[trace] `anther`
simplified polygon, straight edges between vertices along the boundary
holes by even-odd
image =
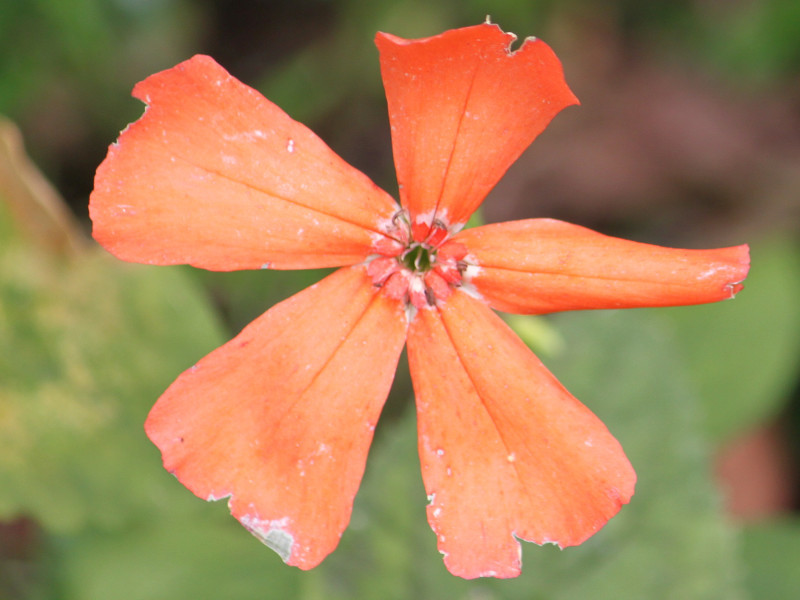
[[[429,306],[435,306],[436,302],[436,297],[434,292],[432,288],[426,286],[425,291],[425,297],[427,302]]]

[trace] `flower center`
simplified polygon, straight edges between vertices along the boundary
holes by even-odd
[[[407,211],[401,210],[384,227],[385,234],[377,240],[374,246],[376,254],[369,262],[368,273],[376,287],[381,287],[388,296],[404,301],[407,308],[419,309],[433,306],[447,299],[452,293],[452,288],[461,286],[466,264],[464,260],[467,253],[465,246],[450,240],[451,229],[444,220],[434,219],[430,225],[422,221],[412,224]]]
[[[413,242],[401,256],[400,261],[407,269],[416,272],[426,272],[432,269],[436,260],[436,250],[422,243]]]

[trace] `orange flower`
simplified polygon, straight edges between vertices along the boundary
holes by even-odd
[[[405,342],[416,396],[422,474],[430,502],[426,511],[448,569],[459,577],[513,577],[520,573],[520,540],[578,545],[597,531],[632,497],[636,476],[619,444],[595,415],[571,395],[491,309],[534,314],[566,310],[694,304],[730,298],[739,290],[750,266],[747,246],[710,250],[669,249],[611,238],[574,225],[547,219],[515,221],[459,231],[503,173],[561,109],[578,102],[565,83],[560,63],[547,44],[531,38],[512,52],[513,36],[488,23],[417,41],[380,33],[377,37],[400,188],[400,204],[335,155],[319,138],[206,56],[198,56],[138,83],[133,94],[149,105],[143,117],[124,131],[97,172],[90,208],[96,240],[121,259],[152,264],[185,263],[212,270],[342,267],[318,283],[273,307],[234,338],[181,375],[158,400],[147,420],[146,432],[163,454],[164,466],[195,494],[209,500],[228,497],[232,515],[290,564],[308,570],[334,550],[349,519],[376,424]]]

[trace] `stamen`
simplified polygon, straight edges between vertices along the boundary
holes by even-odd
[[[410,216],[407,209],[401,209],[392,216],[392,224],[396,227],[400,227],[401,222],[406,228],[410,227]]]
[[[435,306],[436,302],[436,297],[433,290],[431,288],[427,287],[426,287],[425,291],[425,295],[427,302],[429,306]]]
[[[437,247],[448,237],[449,233],[445,223],[438,219],[434,219],[425,241],[429,245],[432,247]]]

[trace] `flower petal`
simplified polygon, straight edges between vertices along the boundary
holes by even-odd
[[[149,77],[134,88],[134,95],[149,105],[143,117],[123,132],[98,170],[89,206],[96,240],[123,260],[159,264],[187,263],[212,270],[233,270],[269,266],[282,269],[336,266],[357,263],[370,253],[380,219],[390,218],[398,208],[394,200],[362,174],[343,161],[315,135],[253,89],[239,82],[209,57],[197,56],[174,67]]]
[[[419,447],[425,486],[430,499],[428,518],[449,571],[466,579],[483,576],[514,577],[520,573],[520,547],[517,538],[540,543],[553,542],[563,547],[579,544],[601,528],[632,496],[636,477],[618,442],[595,415],[571,395],[488,306],[458,290],[436,309],[420,310],[409,329],[408,356],[417,400]]]
[[[513,313],[539,314],[569,310],[648,307],[708,303],[730,298],[741,289],[749,268],[749,250],[746,245],[708,250],[673,249],[610,237],[576,225],[549,219],[531,219],[482,226],[460,232],[452,241],[466,246],[480,268],[473,270],[471,282],[492,308]]]
[[[165,467],[196,495],[209,501],[228,497],[231,513],[256,536],[279,553],[287,563],[306,569],[314,567],[335,548],[348,522],[378,416],[389,391],[408,325],[402,305],[377,292],[363,266],[339,269],[324,280],[270,309],[230,341],[181,375],[160,398],[147,419],[146,433],[162,452]]]
[[[401,202],[418,222],[423,221],[430,225],[433,215],[451,225],[464,224],[509,167],[560,110],[578,102],[564,81],[561,64],[550,48],[542,41],[528,38],[518,50],[510,51],[515,35],[503,32],[497,25],[486,24],[454,30],[427,39],[407,40],[383,33],[377,34],[376,43],[380,51],[382,74],[387,96],[395,162],[397,168]]]

